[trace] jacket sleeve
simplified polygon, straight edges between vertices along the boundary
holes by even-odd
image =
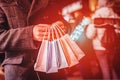
[[[33,50],[38,48],[38,45],[35,45],[35,42],[32,38],[32,30],[33,26],[29,26],[22,28],[11,29],[7,28],[9,29],[5,28],[9,26],[5,26],[5,21],[6,23],[5,16],[5,15],[3,11],[1,9],[0,11],[0,51],[10,51],[8,50],[12,51],[11,50],[13,51],[18,50],[16,51],[22,50],[20,51],[29,50]]]

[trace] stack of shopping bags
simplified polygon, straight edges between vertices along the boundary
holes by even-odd
[[[53,23],[49,28],[46,28],[46,30],[45,35],[47,32],[48,37],[46,40],[43,35],[43,38],[42,43],[39,50],[35,65],[34,66],[35,71],[37,71],[49,73],[53,73],[58,72],[59,69],[62,69],[74,66],[74,65],[78,64],[80,59],[84,56],[85,56],[84,52],[80,49],[76,43],[71,39],[69,35],[65,33],[66,32],[62,29],[64,26],[65,25],[61,22],[55,22],[57,23]]]

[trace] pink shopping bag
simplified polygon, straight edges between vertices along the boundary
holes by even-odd
[[[59,39],[59,40],[62,47],[63,51],[68,63],[68,66],[71,67],[79,63],[79,62],[75,55],[74,54],[74,53],[68,44],[64,37],[66,36],[64,36]]]

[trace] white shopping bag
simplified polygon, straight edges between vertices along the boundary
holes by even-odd
[[[55,49],[56,45],[55,47],[55,41],[49,41],[49,49],[48,50],[49,52],[47,56],[48,57],[47,60],[47,72],[45,73],[53,73],[58,72],[58,67],[57,60],[56,47]]]
[[[67,60],[65,56],[61,45],[59,40],[58,39],[54,42],[56,43],[55,48],[56,48],[57,60],[59,70],[60,69],[65,68],[69,67],[68,66]]]
[[[37,71],[46,72],[47,70],[47,59],[48,51],[49,41],[47,40],[43,40],[40,48],[38,54],[35,65],[34,66],[34,70]]]

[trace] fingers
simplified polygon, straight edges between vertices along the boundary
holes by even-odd
[[[36,26],[42,27],[42,28],[46,27],[50,27],[52,25],[48,24],[37,24]]]
[[[58,21],[52,24],[53,25],[45,24],[39,24],[34,26],[33,31],[33,39],[38,41],[47,40],[53,40],[62,36],[60,35],[60,31],[62,35],[63,34],[67,31],[66,30],[64,24],[60,21]],[[57,28],[61,31],[56,30]]]

